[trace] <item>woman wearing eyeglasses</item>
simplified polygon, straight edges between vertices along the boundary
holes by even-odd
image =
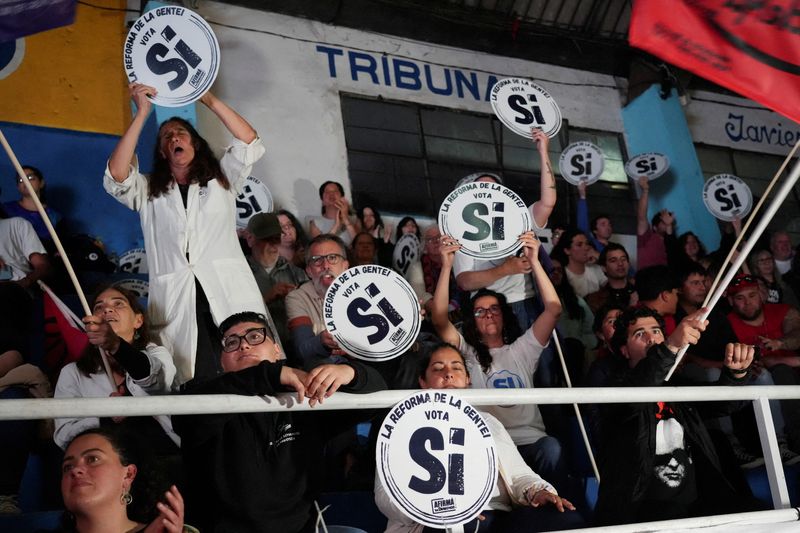
[[[562,308],[559,298],[547,274],[538,259],[539,241],[531,231],[520,236],[524,254],[531,264],[534,280],[539,289],[544,309],[528,330],[521,334],[517,320],[504,296],[493,291],[482,289],[474,294],[463,311],[463,336],[448,319],[449,279],[455,255],[461,245],[453,238],[444,234],[441,247],[442,267],[433,298],[432,321],[437,332],[444,341],[456,346],[464,354],[473,379],[470,387],[488,389],[533,388],[533,375],[538,366],[541,353],[547,345],[560,316]],[[566,488],[566,469],[558,440],[546,434],[544,423],[538,406],[531,404],[486,407],[485,410],[502,422],[528,465],[562,491]]]
[[[20,196],[20,200],[3,203],[3,207],[8,217],[22,217],[32,224],[39,238],[50,253],[54,250],[52,238],[46,227],[43,219],[37,209],[34,201],[28,189],[19,176],[14,176]],[[54,227],[57,228],[62,219],[61,213],[46,205],[45,194],[46,183],[43,174],[38,168],[27,165],[22,167],[29,182],[44,207],[45,211]]]

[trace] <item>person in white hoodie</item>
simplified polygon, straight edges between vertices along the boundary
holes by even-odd
[[[480,517],[464,526],[464,531],[511,532],[521,531],[530,532],[580,528],[584,526],[584,521],[571,502],[559,496],[554,487],[528,467],[502,424],[490,414],[482,412],[482,416],[490,430],[495,443],[499,472],[496,485]],[[422,389],[464,389],[469,387],[470,377],[464,357],[454,345],[443,343],[433,347],[429,355],[419,362],[419,384]],[[407,516],[393,503],[376,474],[374,492],[377,506],[388,519],[386,533],[419,533],[425,531],[439,531],[423,526]]]

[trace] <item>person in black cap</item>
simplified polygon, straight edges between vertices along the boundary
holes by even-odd
[[[247,259],[261,293],[272,317],[278,337],[282,340],[288,339],[287,318],[285,300],[288,293],[296,288],[302,283],[308,280],[306,273],[280,255],[281,233],[281,226],[277,215],[272,213],[259,213],[249,219],[245,236],[247,243],[251,250],[251,254]],[[293,353],[286,356],[292,360]]]

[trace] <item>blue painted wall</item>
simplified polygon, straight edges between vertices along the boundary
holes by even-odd
[[[658,152],[667,155],[670,161],[670,171],[650,184],[649,218],[664,207],[675,213],[677,225],[676,231],[678,235],[687,231],[693,231],[698,236],[709,252],[719,248],[720,232],[716,219],[709,213],[702,200],[704,179],[684,113],[674,89],[666,100],[659,96],[660,86],[654,85],[622,109],[622,114],[628,149],[630,157],[647,152]]]
[[[84,233],[100,238],[109,253],[120,254],[130,249],[144,246],[138,215],[113,199],[102,187],[102,178],[107,159],[119,139],[114,136],[0,122],[0,127],[22,165],[28,164],[38,167],[44,174],[47,186],[47,204],[59,211],[66,219],[68,231],[72,233]],[[19,198],[16,183],[16,173],[8,157],[3,153],[0,159],[0,201],[11,201]],[[149,119],[137,152],[140,158],[140,167],[146,171],[151,167],[153,146],[155,139],[155,113]]]

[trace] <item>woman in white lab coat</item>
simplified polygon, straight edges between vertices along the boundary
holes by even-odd
[[[135,83],[129,86],[131,97],[138,108],[131,123],[112,153],[104,177],[104,189],[120,202],[139,213],[143,232],[150,280],[148,311],[153,333],[173,355],[177,371],[176,382],[181,384],[194,377],[207,378],[219,372],[220,340],[216,325],[228,316],[243,311],[266,312],[263,300],[237,240],[235,229],[235,200],[254,163],[264,154],[264,147],[256,132],[246,120],[209,91],[199,100],[218,117],[234,137],[233,143],[218,162],[207,143],[188,122],[175,116],[160,125],[155,151],[153,173],[148,177],[140,173],[134,151],[152,106],[148,95],[156,95],[155,88]]]

